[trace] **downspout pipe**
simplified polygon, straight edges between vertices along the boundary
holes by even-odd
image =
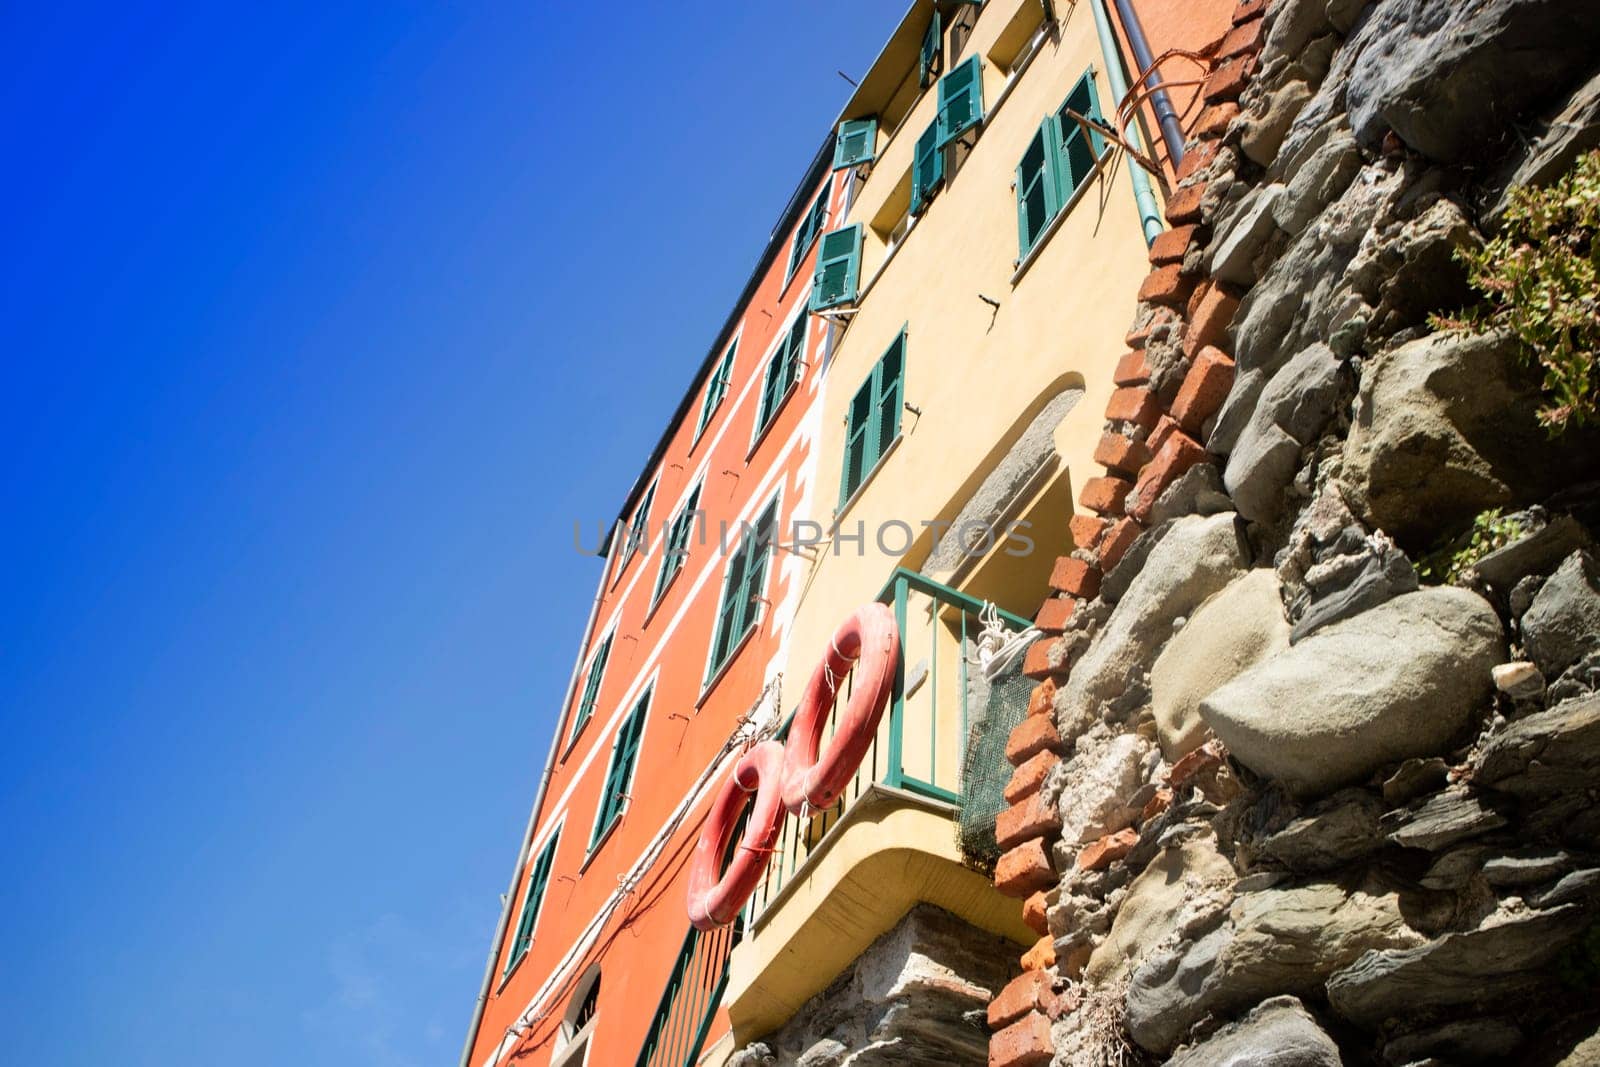
[[[1127,96],[1128,88],[1120,51],[1111,23],[1105,0],[1091,0],[1100,44],[1104,58],[1109,86],[1114,100],[1120,101]],[[1141,167],[1130,161],[1127,167],[1141,221],[1141,225],[1147,245],[1153,242],[1165,228],[1149,177]],[[1137,129],[1131,133],[1125,128],[1119,128],[1118,133],[1130,142],[1143,144]]]
[[[1181,123],[1159,72],[1152,69],[1154,60],[1140,20],[1132,0],[1115,0],[1117,12],[1138,68],[1149,72],[1144,83],[1151,91],[1149,96],[1171,164],[1175,169],[1184,157],[1184,139]]]
[[[502,909],[489,950],[483,977],[466,1038],[459,1061],[459,1067],[469,1067],[494,979],[494,971],[502,941],[515,903],[514,896],[528,857],[540,810],[547,792],[555,762],[562,743],[562,720],[558,719],[545,765],[531,810],[509,886],[503,898]],[[561,707],[564,713],[570,704],[593,632],[613,560],[616,539],[612,537],[612,552],[608,552],[584,634]]]

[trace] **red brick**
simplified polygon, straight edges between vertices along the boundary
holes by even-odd
[[[1202,85],[1202,96],[1207,103],[1214,103],[1224,100],[1235,100],[1246,86],[1255,69],[1255,57],[1247,57],[1226,62],[1215,69]]]
[[[1069,521],[1069,531],[1074,548],[1093,550],[1108,525],[1106,520],[1098,516],[1081,512],[1073,515]],[[1097,451],[1096,459],[1100,458]]]
[[[1105,836],[1086,846],[1079,852],[1076,862],[1078,868],[1082,870],[1102,870],[1126,856],[1138,842],[1138,833],[1130,828]]]
[[[1116,566],[1128,548],[1145,528],[1140,522],[1130,517],[1124,517],[1112,526],[1101,543],[1100,551],[1100,565],[1103,572],[1108,573]]]
[[[1153,459],[1142,471],[1138,485],[1138,501],[1129,514],[1143,522],[1148,521],[1154,505],[1159,497],[1172,483],[1195,465],[1208,459],[1205,449],[1191,437],[1179,431],[1171,434]]]
[[[1045,972],[1054,965],[1056,958],[1053,939],[1048,936],[1042,936],[1021,958],[1021,964],[1025,972]]]
[[[1124,501],[1134,484],[1128,479],[1111,476],[1090,478],[1086,483],[1080,495],[1080,503],[1086,508],[1108,517],[1120,517],[1123,511]]]
[[[1037,1012],[1031,1012],[1020,1020],[997,1033],[990,1039],[988,1067],[1045,1067],[1052,1062],[1054,1054],[1050,1023],[1046,1016]]]
[[[1267,0],[1241,0],[1234,13],[1232,21],[1236,24],[1240,24],[1263,14],[1267,5]]]
[[[1197,434],[1205,420],[1218,410],[1226,398],[1233,383],[1235,372],[1235,363],[1230,357],[1214,346],[1200,348],[1172,404],[1171,415],[1183,430],[1191,434]]]
[[[1052,975],[1041,971],[1025,971],[1004,987],[989,1004],[987,1012],[988,1025],[994,1030],[999,1030],[1019,1020],[1030,1011],[1045,1012],[1054,998]]]
[[[1053,703],[1057,688],[1054,678],[1048,678],[1034,688],[1031,693],[1027,710],[1028,715],[1050,714],[1053,710]],[[1064,601],[1069,604],[1073,601]]]
[[[1060,633],[1065,629],[1075,609],[1075,601],[1066,597],[1052,597],[1044,602],[1036,615],[1034,622],[1035,627],[1046,633]]]
[[[1159,265],[1181,262],[1185,256],[1198,228],[1196,224],[1190,224],[1165,230],[1159,234],[1149,247],[1149,259],[1152,264]]]
[[[1030,645],[1024,658],[1023,671],[1025,676],[1038,680],[1046,678],[1052,674],[1061,672],[1065,668],[1053,666],[1050,654],[1053,646],[1057,644],[1059,639],[1054,637],[1043,637]]]
[[[1240,303],[1239,297],[1229,288],[1219,283],[1208,283],[1196,292],[1192,301],[1182,347],[1186,358],[1193,359],[1201,349],[1208,345],[1224,346],[1233,317]]]
[[[1034,839],[1003,853],[996,864],[994,879],[996,889],[1004,895],[1022,899],[1037,891],[1051,886],[1057,881],[1042,840]]]
[[[1092,456],[1095,461],[1108,468],[1130,474],[1134,474],[1151,458],[1151,452],[1144,443],[1117,433],[1105,433]]]
[[[1046,891],[1038,891],[1028,897],[1023,903],[1023,919],[1025,924],[1036,933],[1044,935],[1049,933],[1048,924],[1048,895]]]
[[[1191,135],[1203,139],[1212,139],[1220,137],[1225,134],[1230,124],[1241,113],[1237,102],[1226,101],[1205,108],[1199,115]]]
[[[1149,370],[1143,350],[1133,349],[1120,358],[1114,369],[1113,378],[1114,384],[1119,386],[1140,385],[1149,381]]]
[[[1147,823],[1165,813],[1171,805],[1174,796],[1170,789],[1163,788],[1158,790],[1145,805],[1140,815],[1141,824]]]
[[[1173,789],[1181,789],[1192,780],[1203,773],[1221,766],[1223,758],[1220,746],[1213,742],[1209,742],[1181,758],[1168,770],[1168,782]]]
[[[1253,18],[1236,24],[1224,38],[1217,52],[1218,59],[1228,59],[1259,51],[1263,41],[1264,31],[1264,18]]]
[[[1042,838],[1057,834],[1062,826],[1061,816],[1057,805],[1042,803],[1042,793],[1036,792],[1030,797],[999,812],[995,820],[996,841],[1001,849],[1009,849],[1034,838]]]
[[[1196,183],[1177,190],[1167,202],[1165,215],[1169,223],[1176,225],[1201,222],[1201,202],[1207,187],[1206,183]]]
[[[1134,386],[1115,389],[1108,403],[1105,414],[1107,419],[1131,422],[1147,430],[1153,427],[1161,414],[1160,403],[1148,388]]]
[[[1004,790],[1004,797],[1008,803],[1016,803],[1037,791],[1052,768],[1062,761],[1057,754],[1048,750],[1044,750],[1034,755],[1015,769]]]
[[[1065,747],[1056,729],[1053,716],[1048,715],[1028,716],[1013,729],[1007,743],[1006,756],[1013,766],[1019,766],[1040,752],[1050,751],[1060,755]]]
[[[1050,579],[1051,588],[1076,596],[1091,599],[1098,593],[1101,575],[1099,569],[1081,560],[1068,556],[1058,557]]]
[[[1164,415],[1147,437],[1146,444],[1153,454],[1159,451],[1171,434],[1180,430],[1176,420]]]
[[[1137,295],[1139,300],[1177,307],[1183,305],[1190,294],[1192,287],[1192,280],[1180,274],[1178,264],[1172,264],[1152,270],[1141,285]]]
[[[1192,175],[1215,159],[1218,150],[1216,142],[1202,142],[1186,149],[1175,173],[1175,179],[1180,182]]]

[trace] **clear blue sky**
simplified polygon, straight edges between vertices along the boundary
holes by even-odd
[[[834,70],[861,73],[903,10],[904,0],[728,3],[374,5],[0,5],[0,113],[6,150],[0,213],[0,849],[0,1012],[7,1063],[35,1065],[453,1065],[599,566],[574,554],[572,524],[612,518],[742,284],[785,200],[849,91]]]

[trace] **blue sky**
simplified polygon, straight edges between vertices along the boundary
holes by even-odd
[[[573,552],[573,520],[590,528],[614,515],[849,87],[834,72],[861,73],[901,13],[904,0],[819,0],[804,4],[0,5],[0,116],[7,148],[0,213],[0,730],[0,1006],[9,1062],[59,1065],[453,1065],[599,566]]]

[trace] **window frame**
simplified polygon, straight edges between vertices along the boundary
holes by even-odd
[[[771,577],[771,560],[777,544],[782,492],[776,492],[755,515],[755,521],[742,530],[738,547],[728,558],[724,571],[701,689],[702,695],[712,689],[748,639],[759,627],[762,616],[759,605],[765,596]],[[760,551],[760,576],[755,595],[751,595],[751,560],[757,558],[750,550]],[[724,629],[731,609],[738,617],[735,632]],[[771,523],[764,545],[756,539],[763,527]],[[730,594],[739,600],[730,604]]]
[[[572,711],[572,718],[562,755],[563,760],[571,752],[586,726],[592,719],[598,703],[599,689],[603,685],[605,669],[608,665],[617,630],[615,621],[599,641],[591,646],[591,652],[584,673],[584,686]],[[599,672],[598,677],[596,673],[597,664]]]
[[[1019,252],[1012,279],[1015,283],[1100,170],[1108,153],[1103,136],[1074,122],[1070,132],[1063,132],[1063,113],[1083,89],[1087,91],[1089,108],[1085,116],[1104,122],[1092,65],[1075,82],[1062,101],[1048,112],[1029,141],[1017,166],[1013,183],[1018,219]],[[1040,175],[1048,209],[1032,240],[1028,240],[1024,213],[1025,193],[1034,183],[1024,183],[1023,165],[1028,154],[1041,139],[1045,147]],[[1081,145],[1086,142],[1089,149],[1088,161],[1079,160],[1083,174],[1078,174],[1071,156],[1074,144]]]
[[[742,335],[742,328],[730,340],[727,348],[708,379],[695,431],[690,446],[691,451],[697,445],[730,391],[737,351]]]
[[[778,332],[777,340],[766,358],[755,415],[755,424],[746,458],[754,453],[799,385],[804,375],[806,350],[809,339],[809,316],[804,305],[799,306]],[[788,381],[779,393],[771,395],[768,385],[774,368],[780,359],[786,359],[793,367]],[[792,345],[796,331],[799,335],[797,351]]]
[[[824,232],[831,213],[830,206],[833,181],[830,175],[795,231],[782,289],[786,290],[807,254]]]
[[[683,496],[664,530],[662,560],[659,568],[646,617],[647,622],[661,602],[665,595],[684,568],[688,553],[687,531],[682,548],[674,550],[679,520],[683,519],[692,524],[693,520],[689,513],[697,510],[704,481],[695,481]]]
[[[547,895],[553,871],[556,850],[564,828],[564,816],[556,825],[530,862],[517,922],[512,928],[512,937],[508,950],[507,961],[501,975],[502,987],[528,955],[534,942],[538,921],[542,913],[542,904]],[[535,876],[542,864],[545,869],[539,879],[538,900],[534,901]],[[530,917],[529,912],[530,904],[534,907]]]
[[[622,820],[628,807],[632,782],[636,778],[643,737],[653,697],[654,682],[647,685],[621,723],[614,737],[585,859],[585,866],[599,851]],[[618,775],[619,755],[625,747],[629,749],[627,766],[614,781],[613,776]],[[625,734],[636,724],[632,738],[624,744]]]
[[[901,416],[905,393],[908,327],[904,324],[853,395],[846,411],[845,448],[841,466],[840,501],[836,514],[845,512],[871,480],[903,435]],[[884,369],[890,356],[898,350],[898,365],[892,388],[894,433],[886,440],[882,439],[881,429],[886,393],[883,383]],[[849,477],[858,434],[862,451],[859,476],[853,485]],[[864,392],[868,398],[865,425],[857,426],[857,403]]]

